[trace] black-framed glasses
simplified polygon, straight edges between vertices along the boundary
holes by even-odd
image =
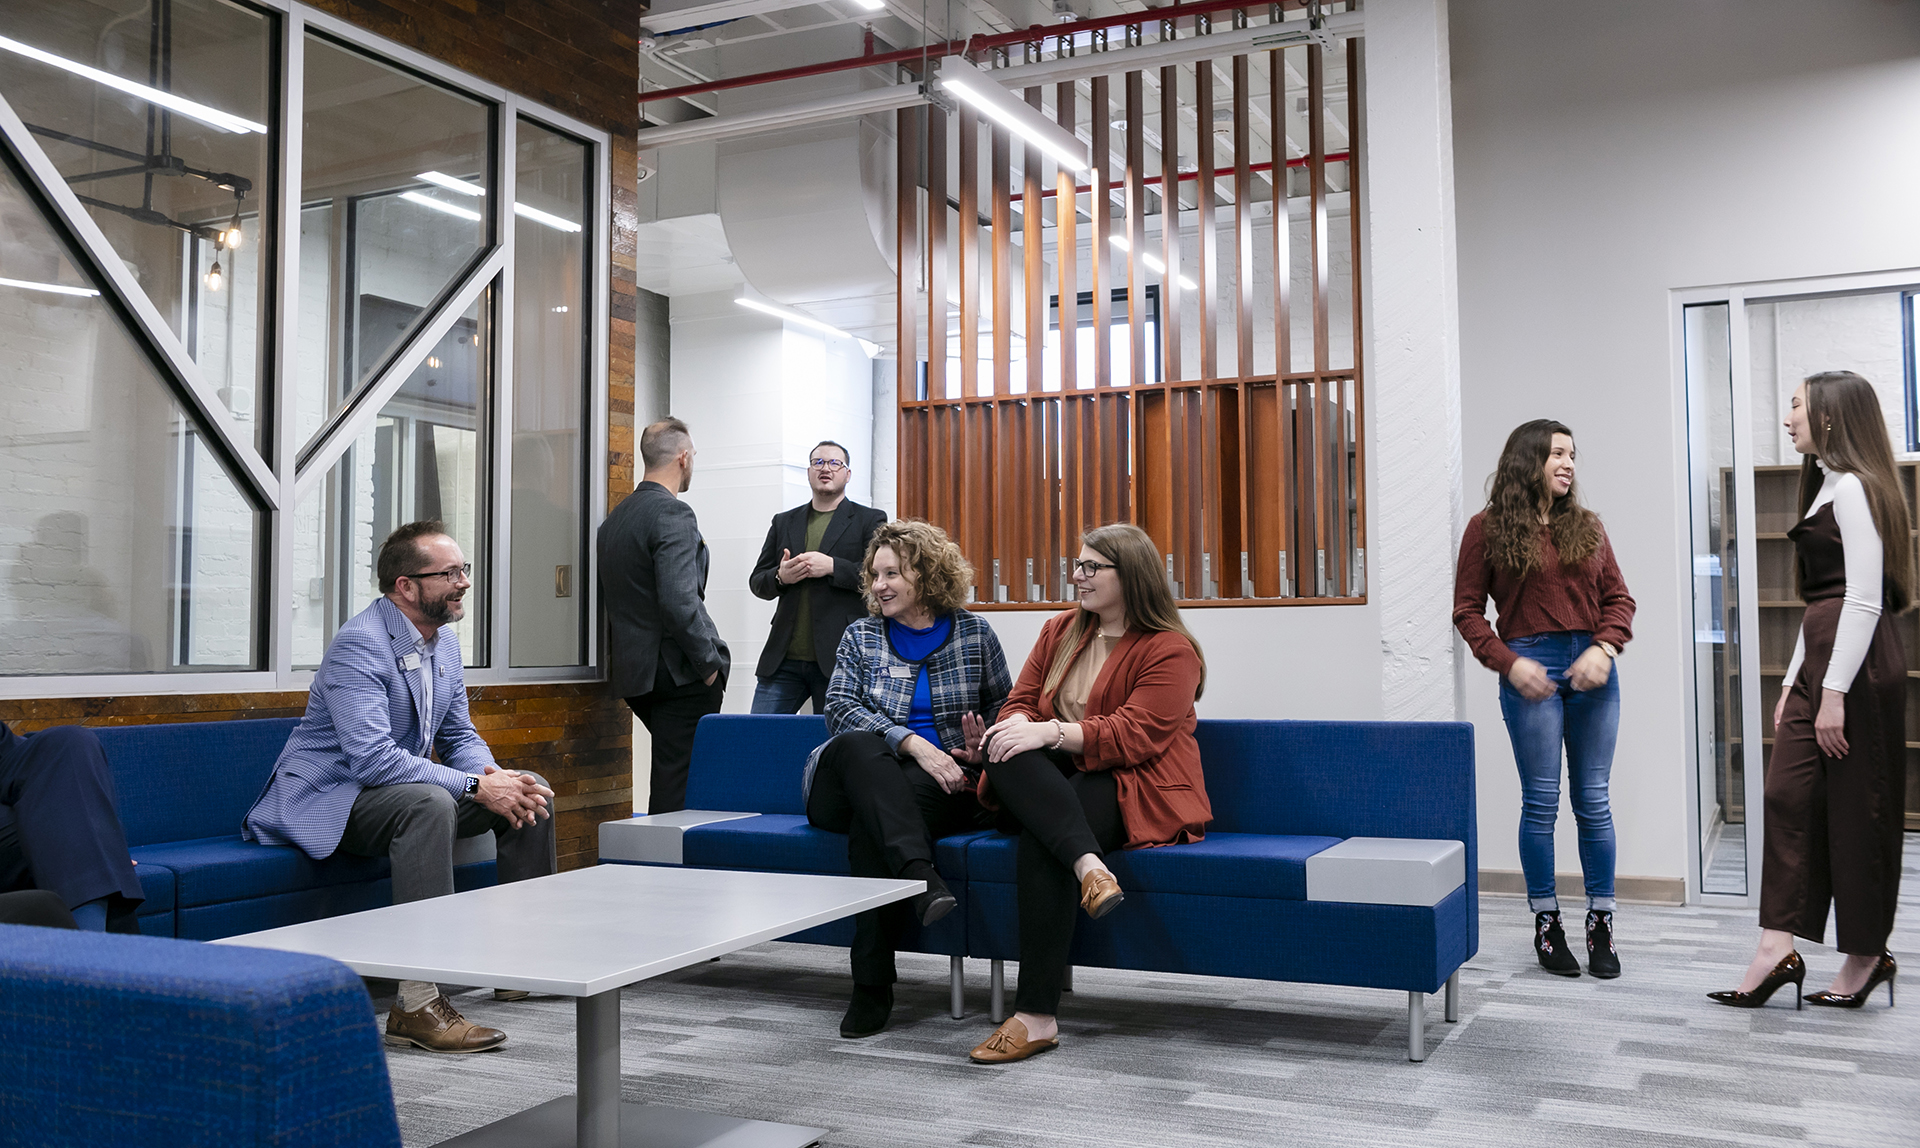
[[[470,580],[473,569],[472,563],[465,563],[458,567],[445,570],[406,574],[401,576],[418,581],[429,578],[438,577],[444,578],[451,582],[457,579],[465,579]]]
[[[823,458],[814,458],[810,460],[811,468],[825,471],[829,473],[834,473],[847,468],[848,464],[840,460]]]
[[[1076,559],[1072,564],[1076,576],[1091,577],[1103,570],[1115,568],[1116,564],[1092,560]]]

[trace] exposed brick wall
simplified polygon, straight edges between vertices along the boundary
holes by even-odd
[[[627,0],[310,0],[319,9],[610,133],[612,209],[607,238],[612,255],[609,409],[599,415],[608,430],[609,506],[634,487],[633,419],[638,90],[637,39],[645,2]],[[503,766],[536,770],[554,783],[560,865],[565,870],[594,861],[597,823],[631,813],[631,716],[620,700],[606,697],[604,684],[473,686],[468,693],[475,724]],[[177,694],[0,701],[0,718],[26,733],[55,725],[104,725],[301,716],[307,695],[297,691],[250,694]]]

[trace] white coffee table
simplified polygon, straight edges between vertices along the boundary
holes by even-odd
[[[216,943],[310,953],[338,960],[362,975],[534,991],[577,998],[577,1097],[559,1098],[446,1142],[463,1147],[503,1145],[653,1148],[804,1148],[827,1131],[656,1106],[620,1103],[620,988],[819,924],[916,895],[926,888],[920,881],[604,864],[542,878],[232,937]]]

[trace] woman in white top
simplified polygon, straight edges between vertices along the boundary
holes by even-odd
[[[1730,1007],[1761,1007],[1782,984],[1802,987],[1807,968],[1794,947],[1795,935],[1817,942],[1824,938],[1829,901],[1834,905],[1837,947],[1847,957],[1828,990],[1803,998],[1813,1004],[1859,1008],[1883,981],[1892,1004],[1896,964],[1885,948],[1896,910],[1901,861],[1905,758],[1906,655],[1892,617],[1909,606],[1915,562],[1908,515],[1877,395],[1864,377],[1838,370],[1809,376],[1795,392],[1785,427],[1804,459],[1800,490],[1803,518],[1789,533],[1796,546],[1796,591],[1808,606],[1774,714],[1775,739],[1765,785],[1765,840],[1760,903],[1761,943],[1739,989],[1708,994]]]

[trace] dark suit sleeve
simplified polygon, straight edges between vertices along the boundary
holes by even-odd
[[[749,578],[749,586],[752,593],[759,598],[769,600],[777,599],[784,586],[778,581],[777,574],[781,549],[778,539],[781,524],[777,515],[771,524],[762,550]]]
[[[859,536],[858,553],[860,557],[853,560],[838,557],[834,557],[834,570],[830,577],[830,584],[836,588],[858,592],[861,588],[862,568],[867,547],[876,529],[887,520],[886,512],[873,508],[862,525]]]
[[[656,605],[662,637],[673,642],[687,658],[701,678],[726,668],[727,659],[720,654],[700,596],[699,535],[696,516],[692,508],[675,498],[663,508],[651,557],[655,576]]]

